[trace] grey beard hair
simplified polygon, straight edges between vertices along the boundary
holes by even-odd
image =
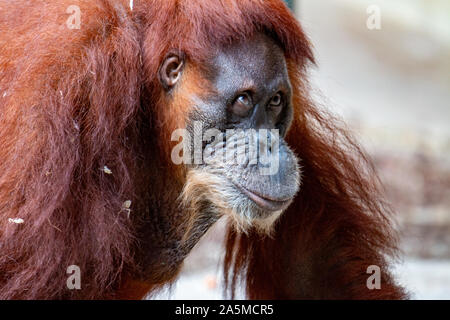
[[[243,194],[224,176],[219,171],[215,172],[214,168],[203,167],[201,168],[191,168],[187,174],[187,179],[181,197],[183,207],[191,211],[185,238],[192,237],[197,227],[198,222],[209,218],[204,215],[212,215],[215,220],[225,215],[238,232],[247,233],[252,228],[261,234],[271,236],[275,223],[283,212],[282,210],[269,213],[261,209],[251,200],[247,196]]]

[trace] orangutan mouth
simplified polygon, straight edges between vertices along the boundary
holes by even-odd
[[[257,205],[257,206],[266,211],[281,211],[286,209],[290,205],[292,198],[278,200],[270,199],[246,188],[235,183],[233,184],[245,195]]]

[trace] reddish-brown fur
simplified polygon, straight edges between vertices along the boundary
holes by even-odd
[[[277,224],[273,238],[261,238],[254,233],[244,236],[229,232],[225,264],[228,283],[233,289],[241,275],[246,277],[249,298],[403,298],[403,292],[391,280],[383,254],[393,254],[394,240],[390,233],[388,211],[381,201],[371,167],[347,133],[309,102],[304,68],[313,59],[309,44],[300,27],[282,2],[277,0],[245,0],[211,1],[172,0],[134,1],[134,11],[129,10],[129,1],[88,0],[32,1],[21,3],[0,0],[0,212],[0,298],[137,298],[154,285],[133,279],[134,272],[141,263],[136,253],[141,243],[136,237],[134,219],[129,219],[122,207],[125,200],[140,201],[140,190],[153,187],[136,185],[140,174],[139,160],[146,154],[141,120],[150,117],[153,124],[158,124],[159,145],[151,147],[162,151],[154,156],[169,157],[171,148],[170,133],[184,123],[188,106],[180,106],[183,99],[171,104],[166,100],[157,78],[158,67],[169,49],[184,51],[189,64],[198,68],[222,45],[247,38],[256,32],[266,32],[275,38],[284,49],[290,68],[290,76],[295,88],[295,119],[288,138],[290,144],[301,159],[303,182],[295,201]],[[367,290],[366,285],[366,267],[373,264],[380,266],[383,273],[382,290]],[[82,290],[68,290],[66,268],[73,263],[83,269]],[[68,30],[66,7],[77,4],[81,10],[81,29]],[[24,224],[9,223],[8,218],[23,218]],[[112,176],[99,169],[106,165],[113,170]],[[191,87],[194,91],[200,89],[201,78],[198,84]],[[163,170],[174,170],[169,164]]]

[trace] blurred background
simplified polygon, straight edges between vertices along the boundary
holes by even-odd
[[[315,100],[342,116],[353,130],[373,159],[386,188],[389,199],[396,210],[401,237],[402,260],[396,266],[395,272],[400,282],[411,292],[414,299],[450,299],[450,0],[292,0],[287,2],[301,22],[313,45],[318,65],[311,72],[311,83]],[[222,256],[223,224],[219,222],[196,247],[186,261],[182,275],[177,283],[154,298],[161,299],[222,299],[220,260]]]

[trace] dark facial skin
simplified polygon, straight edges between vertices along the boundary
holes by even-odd
[[[211,81],[216,92],[206,101],[202,101],[197,107],[197,111],[191,115],[191,120],[201,120],[208,123],[209,127],[216,127],[222,130],[232,128],[253,129],[268,128],[276,128],[280,130],[280,134],[284,136],[292,118],[291,96],[292,92],[283,51],[272,39],[262,34],[258,34],[248,41],[224,48],[218,49],[215,59],[205,68],[210,71],[207,76]],[[160,81],[165,89],[169,92],[181,79],[185,63],[183,55],[179,53],[169,53],[161,66],[159,73]]]
[[[257,35],[249,41],[228,47],[218,53],[211,66],[211,70],[214,70],[214,85],[217,91],[216,99],[202,111],[214,116],[214,114],[223,117],[220,122],[224,124],[226,128],[258,129],[265,128],[271,129],[276,128],[280,130],[280,135],[284,136],[292,118],[291,96],[292,92],[283,51],[273,40],[263,35]],[[223,113],[217,114],[217,109],[226,111],[225,118]]]
[[[248,41],[231,45],[218,51],[211,63],[206,68],[209,72],[208,76],[214,90],[214,94],[208,95],[208,99],[196,99],[196,106],[190,116],[190,124],[196,121],[202,121],[204,130],[211,128],[215,128],[223,132],[228,129],[278,129],[280,137],[284,137],[292,119],[291,96],[292,92],[283,51],[272,39],[262,34],[258,34]],[[258,205],[260,210],[270,212],[285,209],[298,189],[298,171],[296,158],[280,138],[279,155],[279,169],[275,175],[260,175],[258,164],[250,165],[238,165],[212,159],[208,165],[213,168],[215,173],[223,175],[231,181],[237,189]],[[182,76],[183,67],[185,62],[182,56],[175,54],[171,54],[164,61],[160,70],[160,81],[167,90],[171,90]],[[217,146],[212,142],[203,147],[213,149]],[[192,131],[192,126],[188,125],[188,129]]]
[[[215,194],[223,195],[221,201],[233,210],[233,214],[242,216],[250,222],[259,220],[266,221],[280,214],[288,206],[298,190],[300,177],[296,158],[283,139],[292,120],[291,87],[283,51],[272,39],[264,35],[257,35],[245,42],[232,44],[225,48],[219,48],[210,63],[204,69],[209,71],[204,76],[209,82],[213,90],[203,97],[192,97],[193,105],[187,120],[187,129],[193,136],[193,122],[201,121],[204,131],[213,127],[222,133],[229,129],[279,129],[278,168],[274,174],[266,175],[260,173],[261,163],[238,164],[221,161],[212,153],[207,164],[188,165],[187,170],[205,171],[218,178],[220,191]],[[157,155],[154,146],[159,142],[148,140],[148,154],[142,160],[142,175],[136,178],[143,180],[137,184],[154,186],[150,195],[147,190],[140,191],[139,211],[143,212],[142,219],[139,223],[139,238],[144,243],[139,246],[143,268],[141,278],[146,279],[146,274],[160,274],[162,278],[148,279],[154,283],[165,281],[177,272],[184,258],[201,237],[220,216],[221,212],[215,212],[213,204],[204,203],[204,214],[201,220],[195,222],[194,229],[187,242],[182,241],[185,231],[180,223],[186,216],[187,209],[180,207],[179,196],[182,192],[184,181],[179,181],[172,175],[170,170],[154,170],[168,166],[160,161],[166,157]],[[176,87],[183,85],[183,72],[189,62],[180,52],[171,52],[166,57],[159,68],[159,79],[168,96],[173,96],[177,93]],[[203,151],[209,149],[216,150],[219,144],[215,141],[206,141],[203,146]],[[148,132],[147,137],[159,136],[154,133]],[[241,142],[247,143],[247,136]]]
[[[209,159],[212,164],[204,165],[213,170],[217,174],[225,176],[241,192],[257,204],[255,215],[266,216],[272,212],[285,209],[289,204],[298,189],[299,178],[297,160],[283,140],[292,119],[292,112],[291,98],[292,92],[283,51],[272,39],[262,34],[258,34],[248,41],[237,44],[218,50],[215,57],[207,68],[210,72],[207,76],[211,83],[215,93],[202,100],[196,99],[196,106],[190,116],[190,123],[197,121],[202,121],[204,130],[211,128],[215,128],[223,132],[228,129],[278,129],[280,139],[279,146],[278,169],[276,173],[271,175],[260,175],[260,165],[240,165]],[[205,148],[216,148],[215,143],[205,144]],[[188,125],[188,130],[193,128]]]

